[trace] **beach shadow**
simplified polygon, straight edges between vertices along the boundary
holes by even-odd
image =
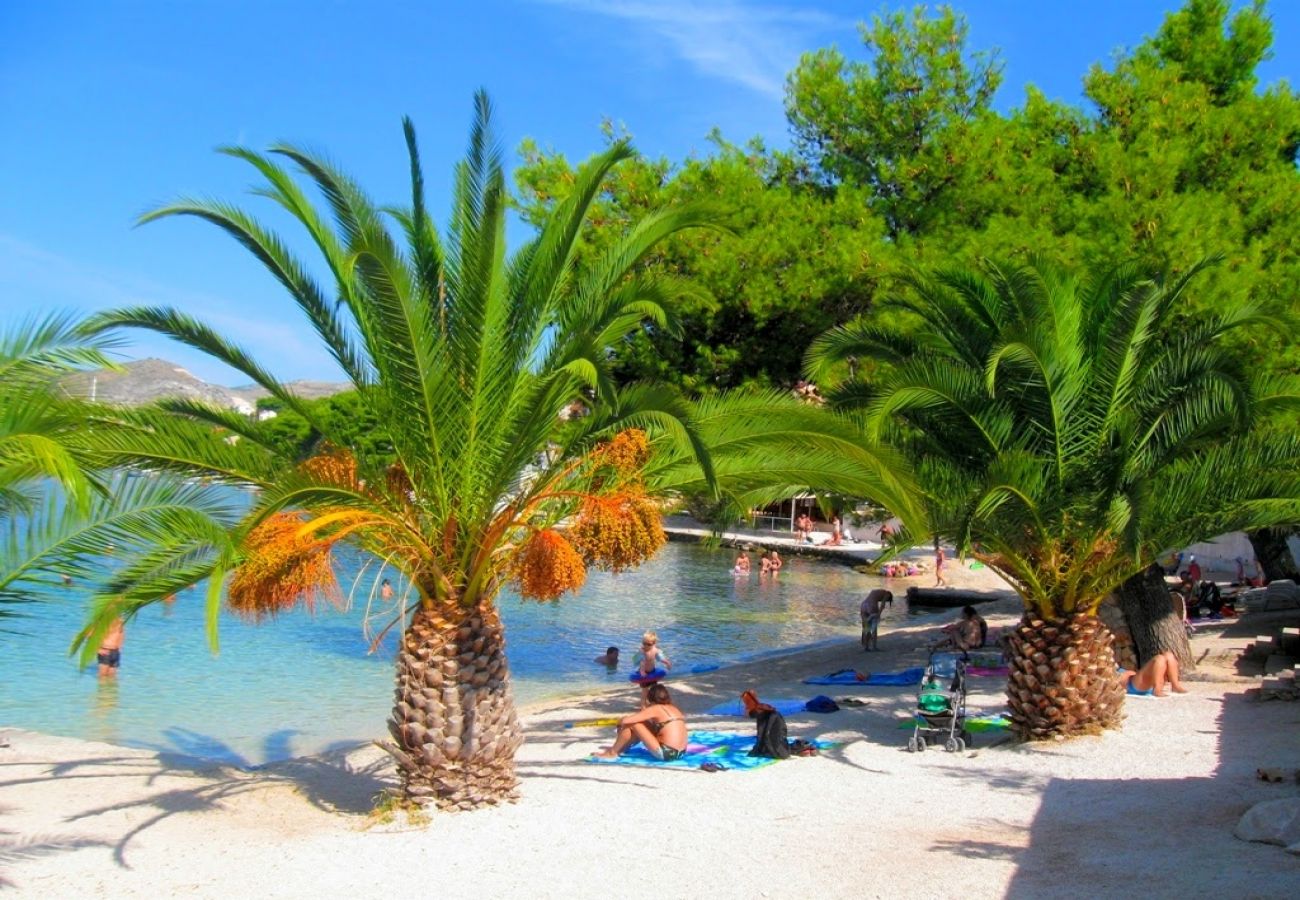
[[[1050,778],[1041,789],[1041,802],[1030,828],[1005,897],[1034,898],[1057,896],[1165,896],[1190,891],[1199,896],[1280,896],[1295,893],[1295,861],[1279,847],[1241,842],[1231,835],[1237,820],[1255,801],[1283,796],[1276,787],[1256,780],[1254,770],[1260,766],[1292,765],[1300,730],[1294,716],[1279,718],[1277,704],[1249,702],[1242,690],[1224,694],[1217,713],[1218,737],[1212,746],[1217,758],[1211,777],[1090,779]],[[958,841],[933,849],[961,854],[981,852],[980,841]],[[1181,753],[1176,733],[1169,734],[1169,753]],[[1181,703],[1180,697],[1158,702]],[[1137,727],[1131,718],[1125,727]]]
[[[0,839],[0,858],[29,859],[40,853],[74,849],[80,846],[111,846],[115,864],[129,869],[128,853],[135,838],[175,815],[201,813],[226,807],[242,795],[287,788],[323,813],[363,816],[372,810],[376,796],[396,783],[391,761],[376,749],[367,749],[365,745],[338,745],[318,756],[286,760],[249,770],[176,753],[159,753],[153,756],[89,756],[48,766],[38,774],[22,778],[0,778],[0,789],[70,779],[139,779],[147,791],[130,790],[131,799],[88,806],[65,816],[62,821],[71,824],[94,820],[109,813],[133,812],[131,827],[109,841],[29,835]],[[205,736],[178,732],[173,739],[186,748],[209,747],[213,742]],[[282,746],[288,735],[279,732],[267,738],[272,744]],[[179,786],[171,786],[176,778],[184,782]]]
[[[68,836],[49,834],[21,835],[6,830],[0,832],[0,889],[17,888],[16,882],[8,879],[4,873],[17,863],[42,857],[71,852],[87,848],[109,846],[107,841],[77,836]]]

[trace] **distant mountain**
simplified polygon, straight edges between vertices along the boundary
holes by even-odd
[[[257,386],[227,387],[206,382],[174,363],[155,358],[123,363],[121,371],[103,370],[74,374],[63,381],[65,389],[74,396],[97,399],[102,402],[132,406],[148,404],[164,398],[183,398],[203,402],[249,414],[254,413],[257,399],[268,396],[268,392]],[[315,381],[289,382],[288,388],[306,399],[318,399],[350,389],[349,384]]]

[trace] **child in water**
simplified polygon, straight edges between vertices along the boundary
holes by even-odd
[[[658,644],[657,632],[647,630],[643,636],[641,650],[633,657],[637,667],[633,679],[641,684],[643,707],[647,704],[649,687],[663,677],[673,665]]]

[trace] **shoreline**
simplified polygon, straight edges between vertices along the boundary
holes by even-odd
[[[852,638],[668,682],[692,727],[752,734],[753,722],[739,717],[701,717],[703,711],[752,687],[765,700],[852,695],[866,702],[831,714],[788,714],[790,737],[817,738],[834,744],[815,759],[794,758],[756,771],[705,772],[591,764],[583,757],[610,741],[612,728],[565,727],[573,721],[629,713],[638,700],[633,688],[617,688],[520,707],[527,738],[516,759],[521,785],[519,802],[468,814],[429,813],[428,822],[372,814],[376,795],[395,782],[385,753],[369,743],[245,770],[30,732],[0,730],[0,786],[5,796],[7,866],[0,881],[21,895],[307,896],[326,891],[368,896],[402,868],[437,872],[440,890],[490,896],[602,897],[639,893],[609,888],[611,878],[638,885],[662,882],[666,860],[682,893],[759,896],[773,887],[829,897],[935,896],[959,880],[970,897],[1073,897],[1087,883],[1089,895],[1284,895],[1300,873],[1300,860],[1275,847],[1238,842],[1230,835],[1237,818],[1255,800],[1294,795],[1295,785],[1267,785],[1253,777],[1256,766],[1293,766],[1300,728],[1280,705],[1246,703],[1243,691],[1256,680],[1235,675],[1227,661],[1243,639],[1229,634],[1198,635],[1193,645],[1206,663],[1187,696],[1127,702],[1121,730],[1058,744],[1017,745],[985,732],[965,754],[905,752],[907,732],[897,727],[914,709],[916,687],[843,688],[802,685],[801,678],[849,667],[892,671],[923,660],[942,617],[919,622],[896,611],[886,615],[879,653],[864,653]],[[1002,709],[1005,678],[972,678],[971,713]],[[1010,597],[986,608],[994,628],[1019,619],[1020,602]],[[738,836],[746,849],[731,865],[721,864],[721,847],[735,847]]]

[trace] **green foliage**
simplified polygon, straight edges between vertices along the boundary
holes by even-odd
[[[1052,102],[1031,86],[1020,106],[1004,114],[988,107],[1001,76],[1000,56],[967,49],[965,19],[948,8],[882,15],[862,29],[862,60],[834,49],[808,53],[788,79],[786,109],[797,140],[793,153],[774,152],[753,141],[742,149],[715,136],[714,153],[682,162],[636,160],[606,194],[586,240],[596,246],[641,204],[708,196],[728,215],[736,237],[684,235],[646,263],[654,270],[695,278],[707,292],[672,304],[686,335],[682,344],[653,331],[633,335],[615,350],[621,379],[655,373],[700,393],[721,385],[762,384],[789,387],[799,376],[791,358],[822,325],[841,324],[874,309],[894,275],[909,269],[1047,254],[1067,265],[1100,270],[1130,259],[1155,269],[1186,270],[1199,258],[1221,256],[1225,263],[1203,275],[1186,311],[1204,316],[1242,296],[1261,306],[1293,307],[1300,276],[1300,192],[1295,158],[1300,142],[1300,99],[1286,83],[1258,88],[1256,68],[1270,53],[1271,32],[1262,2],[1230,11],[1226,0],[1188,0],[1153,36],[1107,66],[1095,65],[1082,81],[1089,107]],[[526,217],[567,195],[569,163],[529,144],[518,177]],[[1274,372],[1300,372],[1300,351],[1287,333],[1244,332],[1230,338],[1234,347]]]
[[[789,385],[798,378],[802,350],[816,334],[865,310],[883,273],[877,255],[883,230],[862,192],[847,188],[831,194],[795,175],[790,159],[769,154],[757,143],[742,148],[715,137],[716,154],[673,170],[666,161],[634,158],[616,172],[596,205],[585,247],[600,248],[620,233],[630,219],[660,204],[704,200],[722,212],[733,234],[689,232],[665,241],[645,263],[652,272],[691,279],[699,287],[681,292],[671,304],[677,329],[648,328],[632,334],[616,348],[616,376],[627,382],[649,378],[677,382],[692,394],[763,384]],[[540,153],[534,144],[524,143],[525,164],[515,171],[525,218],[531,221],[547,214],[567,191],[574,174],[564,157]]]
[[[849,357],[873,358],[880,363],[865,385],[843,384],[831,392],[832,403],[862,411],[870,434],[892,437],[919,464],[934,528],[1002,573],[1038,615],[1053,617],[1093,611],[1106,595],[1165,551],[1227,531],[1300,521],[1300,440],[1258,426],[1269,408],[1295,409],[1300,397],[1295,382],[1262,378],[1229,346],[1229,335],[1277,328],[1279,323],[1243,299],[1195,317],[1187,316],[1189,284],[1201,282],[1202,265],[1178,276],[1127,267],[1076,274],[1039,260],[1029,266],[985,264],[977,268],[949,268],[907,279],[907,291],[889,301],[927,329],[888,328],[863,321],[824,335],[809,352],[810,375],[829,376]]]
[[[962,179],[962,168],[972,160],[956,151],[967,141],[970,127],[985,115],[1002,78],[997,53],[965,53],[967,25],[950,7],[940,7],[933,17],[921,6],[909,15],[899,12],[876,16],[870,26],[860,25],[861,38],[870,58],[868,62],[849,61],[835,48],[806,53],[788,79],[786,109],[801,152],[823,176],[837,183],[855,184],[869,189],[871,206],[886,220],[890,239],[924,231],[949,201],[948,191]]]

